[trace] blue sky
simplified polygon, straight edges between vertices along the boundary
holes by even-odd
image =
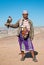
[[[27,10],[29,14],[29,17],[32,21],[34,26],[44,26],[44,0],[0,0],[0,27],[4,26],[2,27],[4,27],[5,22],[6,22],[9,15],[13,18],[12,24],[13,22],[13,24],[17,22],[17,20],[19,20],[22,16],[22,12],[23,10]]]

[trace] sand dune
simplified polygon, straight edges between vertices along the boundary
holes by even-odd
[[[26,58],[25,61],[21,62],[23,61],[20,61],[21,55],[19,55],[20,51],[18,41],[17,39],[19,39],[15,36],[8,37],[2,38],[0,40],[0,65],[31,65],[29,64],[34,65],[44,65],[44,31],[40,31],[42,32],[36,34],[34,37],[33,44],[35,48],[35,51],[39,52],[38,53],[37,57],[38,61],[39,62],[34,62],[33,63],[32,58]],[[39,30],[40,30],[40,29],[39,28]]]

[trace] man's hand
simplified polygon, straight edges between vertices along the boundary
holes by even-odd
[[[9,29],[10,23],[6,23],[5,26],[7,26]]]
[[[6,23],[5,26],[9,26],[10,24],[11,23]]]

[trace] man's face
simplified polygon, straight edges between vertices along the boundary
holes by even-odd
[[[23,18],[28,18],[28,14],[23,14]]]

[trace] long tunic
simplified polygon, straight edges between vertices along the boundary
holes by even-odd
[[[34,51],[33,43],[32,42],[30,38],[26,38],[28,39],[24,40],[21,33],[20,31],[20,36],[18,38],[19,43],[20,47],[21,52],[22,51],[26,51],[24,50],[28,51],[33,50]]]
[[[22,51],[27,50],[25,51],[34,50],[34,48],[31,40],[29,36],[27,39],[24,39],[21,32],[20,31],[20,35],[18,39],[20,47],[21,52]],[[24,20],[23,25],[22,23],[21,27],[26,27],[30,32],[30,24],[29,26],[28,20]]]

